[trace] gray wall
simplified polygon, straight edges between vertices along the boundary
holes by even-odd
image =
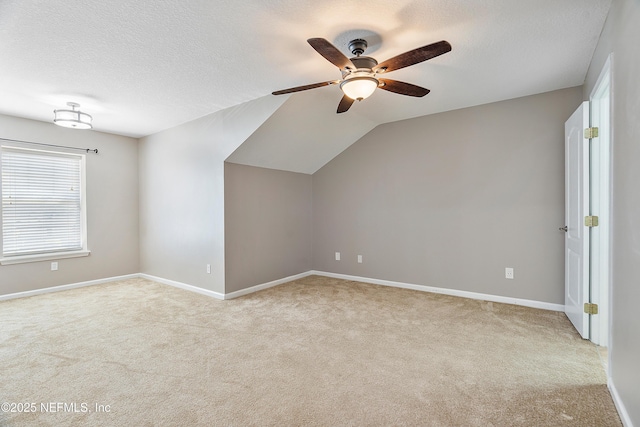
[[[572,88],[382,125],[365,136],[313,175],[313,265],[316,270],[562,304],[564,300],[564,234],[557,229],[564,224],[564,122],[581,102],[581,88]],[[505,267],[515,268],[515,280],[504,279]],[[334,261],[335,251],[341,252],[342,261]],[[356,263],[358,253],[363,256],[363,264]]]
[[[117,276],[138,273],[139,269],[138,254],[138,156],[136,139],[91,131],[81,131],[62,128],[50,123],[0,115],[0,137],[68,146],[98,148],[99,154],[86,154],[86,178],[87,194],[88,246],[91,256],[59,260],[59,271],[50,271],[50,261],[0,266],[0,295]],[[30,144],[29,148],[39,148]]]
[[[637,44],[640,39],[640,2],[632,0],[617,0],[613,3],[589,70],[584,88],[584,98],[588,99],[608,55],[613,51],[613,120],[612,163],[613,185],[611,218],[612,234],[611,256],[612,260],[611,302],[612,330],[610,352],[612,381],[634,425],[640,425],[640,322],[637,305],[640,300],[640,223],[640,192],[637,187],[640,180],[640,51]]]
[[[312,242],[312,175],[225,163],[225,254],[226,276],[225,292],[228,293],[308,271],[312,268],[311,246]]]
[[[140,272],[224,294],[225,272],[224,241],[224,160],[284,102],[285,98],[268,96],[218,112],[153,135],[142,138],[139,143],[140,217]],[[206,264],[211,264],[211,274],[207,273]]]

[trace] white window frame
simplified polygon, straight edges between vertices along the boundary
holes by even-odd
[[[81,154],[53,151],[40,150],[10,145],[4,145],[0,147],[0,160],[2,155],[2,150],[15,150],[19,151],[40,153],[48,155],[70,157],[76,157],[80,160],[81,212],[81,236],[82,248],[79,250],[74,250],[54,252],[48,252],[29,254],[3,255],[3,246],[2,209],[0,205],[0,265],[5,265],[25,263],[70,258],[82,257],[90,255],[87,239],[87,220],[86,197],[86,155]],[[0,161],[0,180],[2,179],[2,162]],[[2,194],[2,186],[0,181],[0,201]]]

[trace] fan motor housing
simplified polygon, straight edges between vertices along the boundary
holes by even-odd
[[[349,42],[349,49],[352,54],[358,56],[362,55],[368,46],[367,41],[363,39],[354,39]]]
[[[343,78],[352,72],[359,71],[367,71],[371,72],[372,70],[378,63],[374,58],[363,56],[359,56],[361,57],[356,57],[350,58],[351,61],[356,68],[355,70],[342,70],[342,74]]]

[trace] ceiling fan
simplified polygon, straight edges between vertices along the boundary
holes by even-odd
[[[306,41],[322,56],[340,69],[343,77],[339,80],[334,80],[290,88],[273,92],[272,95],[281,95],[330,85],[339,84],[344,94],[337,108],[337,113],[346,112],[357,99],[359,101],[368,97],[378,88],[399,94],[416,97],[422,97],[429,93],[429,89],[403,82],[379,77],[379,75],[420,63],[451,51],[451,45],[446,41],[442,41],[414,49],[387,60],[379,64],[374,58],[362,56],[368,45],[365,39],[355,39],[349,42],[349,49],[354,57],[348,58],[330,42],[323,38],[311,38]]]

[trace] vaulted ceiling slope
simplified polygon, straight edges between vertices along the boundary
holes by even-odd
[[[311,173],[378,124],[538,93],[582,84],[612,0],[398,0],[371,0],[365,3],[354,0],[252,0],[241,2],[198,0],[133,1],[125,0],[71,0],[60,2],[5,0],[0,2],[0,113],[50,122],[53,109],[64,107],[69,100],[81,103],[81,109],[93,115],[95,130],[137,137],[152,134],[229,107],[270,95],[273,90],[341,78],[338,70],[307,44],[308,37],[324,37],[348,55],[348,41],[358,37],[367,39],[370,48],[364,53],[381,61],[411,49],[441,40],[450,41],[453,51],[429,61],[394,72],[388,77],[429,88],[432,92],[424,98],[411,98],[380,90],[339,117],[334,113],[342,94],[336,85],[293,95],[230,159],[236,162]]]
[[[302,173],[312,174],[375,127],[377,123],[355,111],[344,114],[336,114],[336,98],[340,99],[338,92],[321,90],[316,92],[303,92],[292,96],[253,133],[227,160],[234,163]]]

